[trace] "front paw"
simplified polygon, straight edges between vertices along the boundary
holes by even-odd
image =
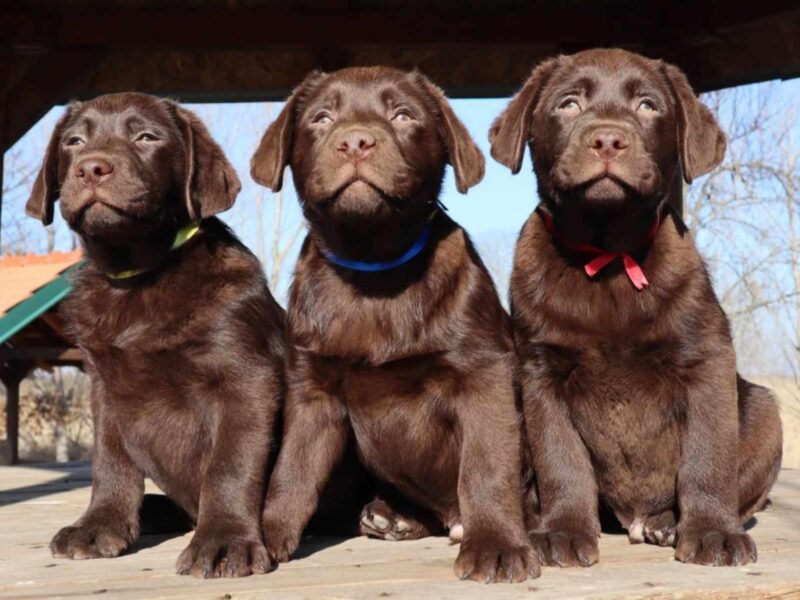
[[[50,550],[53,557],[58,558],[80,559],[101,558],[114,558],[126,550],[133,536],[127,531],[115,524],[109,524],[102,522],[87,521],[83,524],[63,528],[55,535],[50,543]]]
[[[180,555],[176,563],[176,572],[181,575],[190,575],[201,578],[236,577],[244,577],[253,574],[261,574],[269,572],[274,566],[270,560],[266,549],[257,536],[238,537],[223,533],[204,533],[198,530],[189,545]]]
[[[729,531],[718,529],[688,528],[679,534],[675,557],[680,562],[714,566],[738,566],[757,561],[757,551],[755,543],[749,535],[743,531]]]
[[[596,563],[599,558],[599,552],[597,536],[590,531],[575,531],[559,528],[543,532],[534,532],[530,534],[531,542],[541,562],[548,566],[571,567],[579,566],[588,567]]]
[[[516,583],[540,576],[541,571],[540,563],[532,547],[523,541],[519,543],[485,536],[477,539],[468,537],[462,541],[459,553],[454,568],[456,575],[461,579],[467,579],[484,583],[505,582]]]
[[[277,520],[265,519],[262,531],[264,536],[266,546],[270,559],[277,563],[288,562],[291,557],[297,549],[299,545],[303,529],[290,527],[288,523]]]

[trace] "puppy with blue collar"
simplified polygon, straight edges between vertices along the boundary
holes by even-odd
[[[302,248],[290,294],[287,329],[289,346],[283,443],[267,492],[262,528],[270,558],[285,562],[297,548],[302,530],[319,503],[319,494],[350,447],[378,483],[380,495],[363,513],[362,532],[386,539],[418,538],[444,528],[462,535],[455,571],[459,577],[483,582],[520,581],[539,574],[539,564],[525,533],[522,503],[522,442],[513,384],[515,357],[509,322],[490,277],[465,232],[440,209],[438,199],[447,163],[453,166],[457,188],[464,193],[483,178],[484,159],[441,91],[421,74],[377,67],[347,69],[330,74],[311,73],[293,93],[279,117],[269,126],[252,160],[253,179],[275,191],[281,188],[284,168],[289,165],[310,230]]]

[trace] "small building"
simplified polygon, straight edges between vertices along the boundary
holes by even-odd
[[[70,340],[58,311],[58,305],[71,290],[67,275],[81,262],[81,250],[69,252],[56,252],[45,255],[8,256],[0,258],[0,378],[6,389],[6,462],[13,464],[18,462],[18,450],[20,382],[35,368],[50,368],[58,366],[83,366],[82,354]]]

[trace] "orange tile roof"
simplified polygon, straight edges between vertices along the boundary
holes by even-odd
[[[28,255],[0,257],[0,318],[13,307],[31,296],[34,292],[54,279],[65,270],[80,260],[83,252],[79,249],[71,252],[55,252],[45,255]]]

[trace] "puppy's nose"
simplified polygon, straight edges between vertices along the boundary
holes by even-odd
[[[626,135],[620,130],[600,130],[595,132],[590,136],[589,145],[593,152],[603,159],[608,160],[615,158],[623,152],[629,145],[629,141]]]
[[[376,145],[376,139],[369,131],[362,129],[353,129],[346,132],[341,136],[337,147],[338,151],[343,153],[348,159],[357,161],[362,159],[367,156]]]
[[[110,176],[113,171],[113,164],[104,159],[95,157],[96,158],[88,158],[81,161],[76,165],[75,172],[76,177],[85,185],[97,185]]]

